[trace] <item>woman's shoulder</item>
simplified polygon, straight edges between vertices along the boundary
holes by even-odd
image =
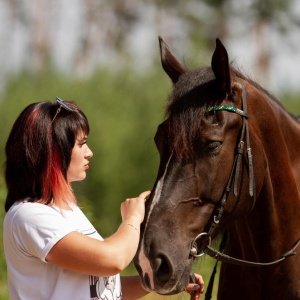
[[[41,219],[46,217],[44,216],[59,216],[60,214],[58,210],[51,206],[35,202],[28,201],[27,199],[26,199],[15,202],[13,205],[8,211],[6,214],[5,218],[7,219],[11,219],[18,220],[24,222],[29,222],[35,219]]]

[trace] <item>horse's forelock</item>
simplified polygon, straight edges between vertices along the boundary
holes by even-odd
[[[208,67],[189,71],[183,74],[178,81],[173,87],[173,91],[170,95],[166,111],[166,115],[168,119],[168,140],[171,153],[180,158],[193,158],[196,154],[195,141],[199,139],[201,120],[205,117],[205,113],[208,107],[220,104],[223,99],[223,95],[218,87],[217,82],[211,68]]]
[[[173,86],[172,97],[171,95],[173,101],[190,93],[196,88],[201,86],[203,90],[204,89],[206,84],[216,79],[211,67],[203,67],[205,68],[200,68],[192,70],[187,71],[180,76],[177,82]]]
[[[189,158],[194,157],[195,153],[194,145],[194,141],[199,138],[200,125],[201,119],[203,116],[202,109],[195,110],[189,109],[184,111],[184,113],[177,114],[173,114],[169,117],[168,124],[168,142],[170,148],[170,152],[176,157],[181,158]]]

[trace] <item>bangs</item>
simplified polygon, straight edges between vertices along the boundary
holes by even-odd
[[[73,131],[76,136],[81,130],[85,135],[89,135],[90,131],[90,127],[87,119],[83,112],[79,111],[77,117],[73,112],[72,118],[70,115],[70,123],[73,124],[74,127],[72,131]],[[78,116],[79,114],[79,118]]]
[[[90,132],[90,128],[89,123],[86,116],[85,115],[81,110],[71,111],[62,108],[60,112],[53,123],[55,135],[58,136],[66,134],[69,141],[71,147],[75,146],[75,141],[78,133],[81,131],[87,136]]]

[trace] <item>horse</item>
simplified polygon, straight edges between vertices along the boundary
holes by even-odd
[[[154,138],[160,159],[157,175],[150,197],[146,202],[146,212],[141,228],[140,242],[134,261],[145,289],[164,295],[176,294],[184,290],[189,281],[194,259],[206,253],[222,261],[219,275],[218,300],[300,299],[300,254],[299,240],[300,236],[300,126],[299,119],[287,111],[277,98],[252,79],[230,63],[225,45],[217,38],[210,66],[193,69],[189,69],[173,55],[165,41],[159,36],[161,62],[164,70],[171,80],[172,88],[167,101],[165,117],[158,127]],[[210,241],[225,233],[227,237],[223,251],[213,250]]]

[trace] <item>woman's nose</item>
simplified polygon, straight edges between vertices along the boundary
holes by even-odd
[[[91,158],[93,155],[93,153],[89,147],[87,147],[87,149],[85,157],[87,158]]]

